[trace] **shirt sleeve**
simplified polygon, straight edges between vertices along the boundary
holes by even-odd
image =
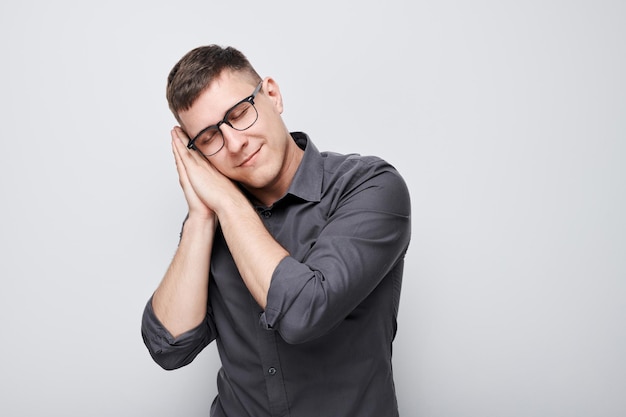
[[[348,179],[343,179],[338,195],[326,223],[313,246],[302,262],[288,256],[281,261],[274,272],[268,294],[265,312],[261,316],[261,325],[279,332],[282,338],[289,343],[303,343],[324,335],[338,324],[367,297],[404,257],[410,240],[410,200],[408,190],[404,181],[397,171],[387,164],[370,164]]]
[[[171,334],[162,324],[158,319],[155,314],[152,307],[152,296],[144,308],[141,330],[144,343],[153,359],[158,364],[163,368],[167,370],[171,370],[179,368],[191,363],[196,356],[216,337],[215,327],[210,314],[208,314],[204,321],[195,328],[190,330],[175,338]]]

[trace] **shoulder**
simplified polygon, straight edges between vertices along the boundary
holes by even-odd
[[[329,151],[320,153],[323,159],[324,175],[325,179],[335,181],[354,182],[358,182],[377,177],[383,175],[389,181],[399,181],[403,183],[404,181],[401,175],[394,166],[385,160],[377,156],[369,155],[361,155],[356,153],[348,154],[341,154]]]
[[[395,167],[387,161],[377,156],[354,154],[342,154],[331,152],[322,152],[324,170],[323,195],[341,200],[354,197],[365,198],[380,205],[399,205],[408,209],[410,205],[409,191],[404,179]]]

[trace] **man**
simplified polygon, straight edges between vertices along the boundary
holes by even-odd
[[[192,49],[173,68],[168,76],[167,95],[169,106],[180,125],[172,130],[172,146],[179,178],[189,208],[173,261],[145,308],[142,324],[143,339],[154,360],[166,370],[188,365],[202,349],[215,339],[223,366],[218,375],[218,395],[211,406],[211,416],[382,417],[398,415],[391,363],[392,344],[395,334],[404,258],[410,239],[410,202],[407,187],[395,168],[379,158],[319,152],[304,132],[289,132],[282,119],[283,103],[278,85],[272,77],[261,78],[240,51],[213,45]]]

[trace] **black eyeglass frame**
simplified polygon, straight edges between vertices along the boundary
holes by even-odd
[[[255,106],[254,100],[256,96],[261,89],[263,82],[262,80],[254,90],[251,95],[239,101],[228,110],[221,121],[214,125],[209,126],[203,129],[187,143],[187,148],[195,151],[202,152],[195,146],[195,142],[202,134],[211,129],[217,129],[222,136],[222,146],[216,151],[208,155],[202,154],[206,156],[212,156],[218,153],[224,147],[225,140],[221,131],[220,125],[225,124],[237,131],[243,131],[248,129],[254,125],[258,119],[258,112]],[[228,117],[233,110],[241,104],[247,102],[251,104],[256,114],[255,120],[247,127],[243,129],[237,129],[228,121]]]

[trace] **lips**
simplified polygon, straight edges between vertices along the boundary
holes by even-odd
[[[238,166],[241,167],[246,165],[247,164],[258,154],[259,150],[256,150],[256,151],[246,157],[245,158]]]

